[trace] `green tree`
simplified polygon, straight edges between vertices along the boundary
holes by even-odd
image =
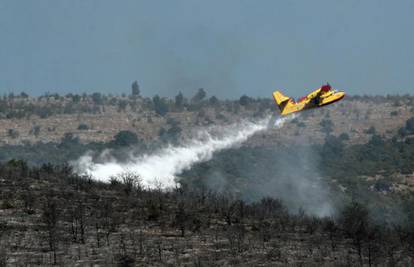
[[[364,132],[367,134],[372,134],[372,135],[376,134],[376,130],[374,126],[372,126]]]
[[[137,97],[140,95],[140,88],[137,81],[134,81],[131,86],[132,94],[132,96]]]
[[[92,97],[93,102],[97,105],[102,105],[103,103],[103,98],[101,94],[102,93],[98,93],[97,92],[93,93],[91,97]]]
[[[333,130],[333,124],[331,120],[327,119],[323,119],[320,123],[321,129],[321,131],[327,135],[329,135]]]
[[[27,93],[23,92],[21,92],[20,97],[23,98],[28,98],[29,96]]]
[[[245,106],[250,105],[248,104],[252,103],[252,98],[249,97],[245,95],[244,95],[240,97],[239,101],[240,105]]]
[[[213,106],[217,105],[219,102],[218,98],[215,96],[213,96],[209,98],[209,104]]]
[[[346,133],[342,133],[339,135],[339,139],[342,141],[346,141],[350,140],[350,138],[348,134]]]
[[[406,130],[410,133],[414,133],[414,117],[412,117],[406,121]]]
[[[81,96],[77,94],[75,95],[74,95],[71,97],[73,102],[75,103],[79,103],[81,100]]]
[[[156,94],[153,98],[153,103],[155,112],[159,115],[162,116],[164,116],[169,110],[168,106],[164,99],[161,98],[157,95]]]
[[[34,135],[35,137],[39,137],[38,136],[40,133],[41,127],[38,125],[34,125],[30,131],[29,133]]]
[[[89,126],[88,125],[84,123],[80,123],[78,127],[78,130],[89,130]]]
[[[118,112],[125,111],[126,111],[126,107],[128,106],[128,101],[124,100],[120,100],[118,103]]]
[[[182,93],[183,92],[179,92],[178,95],[175,96],[175,107],[180,110],[181,110],[184,104],[184,97]]]
[[[8,129],[7,133],[9,137],[14,138],[12,139],[17,139],[15,138],[19,137],[20,134],[19,134],[18,130],[14,129]]]
[[[61,145],[60,143],[59,148],[73,148],[74,145],[78,145],[79,143],[79,137],[78,137],[72,133],[68,132],[67,134],[66,132],[61,140]]]
[[[192,101],[194,103],[198,103],[202,101],[207,95],[207,94],[203,88],[199,88],[201,89],[198,89],[197,93],[193,96]]]
[[[121,131],[117,134],[114,137],[114,144],[118,146],[128,146],[136,144],[140,141],[139,140],[136,134],[132,132],[127,130],[122,130],[124,131]]]

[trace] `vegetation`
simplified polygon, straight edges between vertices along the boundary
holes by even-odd
[[[115,135],[113,143],[117,146],[129,146],[136,145],[139,141],[139,140],[136,134],[132,132],[128,131],[121,131],[116,135]]]
[[[140,94],[140,89],[137,81],[134,81],[131,86],[131,92],[133,97],[138,97]]]
[[[196,118],[192,123],[199,125],[213,124],[215,118],[224,124],[249,112],[249,116],[260,116],[267,110],[274,109],[272,100],[243,96],[236,100],[221,100],[201,88],[188,100],[180,91],[173,99],[157,96],[148,99],[142,95],[137,81],[131,84],[131,95],[113,96],[99,93],[58,95],[48,94],[35,98],[25,94],[4,96],[0,100],[0,117],[6,120],[36,117],[43,119],[59,114],[73,114],[79,117],[72,130],[67,132],[60,141],[48,142],[4,144],[0,148],[0,245],[0,265],[86,265],[155,266],[194,265],[199,266],[222,265],[391,265],[413,265],[414,237],[414,200],[413,189],[409,182],[414,172],[414,117],[410,118],[385,136],[377,124],[364,124],[360,130],[337,130],[339,123],[328,109],[313,124],[301,117],[291,121],[297,136],[303,131],[322,132],[322,142],[294,144],[274,142],[265,146],[248,145],[216,153],[212,160],[198,164],[180,175],[180,187],[166,191],[156,188],[150,189],[143,186],[140,177],[127,173],[112,178],[109,183],[102,183],[75,174],[67,163],[93,150],[98,155],[109,148],[112,156],[122,161],[131,153],[141,154],[157,148],[162,142],[177,143],[188,125],[170,114],[192,112]],[[159,138],[149,142],[133,128],[119,129],[111,141],[84,142],[79,137],[94,131],[97,125],[80,117],[82,113],[99,114],[109,108],[135,122],[139,120],[130,114],[140,114],[150,124],[158,125],[154,132]],[[413,98],[404,96],[354,96],[347,98],[354,103],[392,103],[393,112],[387,111],[386,116],[396,120],[405,112],[402,107],[414,103]],[[25,134],[37,138],[54,130],[35,122],[24,132],[11,124],[4,129],[5,137],[17,141]],[[334,207],[333,211],[321,215],[310,209],[323,197]],[[357,110],[346,115],[360,121],[374,114]],[[358,133],[367,137],[367,142],[353,143]],[[303,114],[303,118],[313,116],[311,112]],[[306,183],[309,187],[301,187],[299,183]],[[324,187],[315,189],[316,184]]]
[[[141,92],[138,82],[134,81],[131,86],[131,93],[128,97],[124,95],[118,96],[107,95],[96,92],[91,94],[69,94],[65,95],[53,94],[47,94],[37,97],[33,97],[29,96],[25,93],[18,95],[11,94],[7,96],[0,97],[0,118],[14,119],[29,118],[32,116],[37,116],[41,118],[47,118],[54,115],[63,114],[76,114],[83,113],[98,114],[103,112],[103,107],[108,106],[112,106],[117,107],[118,112],[125,112],[128,107],[136,112],[138,106],[145,109],[154,111],[158,115],[163,116],[170,111],[182,111],[184,108],[190,110],[198,110],[204,106],[209,105],[213,107],[225,103],[214,96],[207,98],[207,92],[201,87],[189,101],[181,92],[173,100],[155,95],[152,99],[141,96]],[[270,107],[271,99],[254,99],[243,95],[240,101],[240,105],[246,105],[252,103],[262,103]],[[237,99],[235,103],[239,102]]]
[[[12,160],[0,166],[3,210],[1,221],[2,262],[23,265],[63,265],[90,264],[127,266],[138,265],[227,265],[296,264],[375,265],[379,264],[400,265],[411,265],[414,248],[413,228],[401,225],[387,226],[377,224],[373,221],[367,208],[359,202],[349,202],[335,218],[317,218],[302,212],[291,214],[279,199],[264,198],[255,202],[246,202],[235,197],[231,194],[221,194],[202,188],[191,188],[185,185],[167,192],[141,187],[140,178],[128,173],[113,179],[110,184],[96,182],[74,174],[68,166],[55,166],[48,164],[38,167],[29,167],[22,161]]]

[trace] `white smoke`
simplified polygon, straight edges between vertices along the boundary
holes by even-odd
[[[139,175],[142,180],[144,186],[151,188],[158,186],[168,188],[176,186],[176,176],[184,171],[189,169],[195,164],[201,162],[210,160],[215,152],[238,145],[246,141],[250,137],[256,133],[267,129],[269,125],[269,117],[256,122],[252,122],[247,120],[224,127],[211,127],[197,132],[194,138],[188,140],[180,145],[174,146],[170,145],[151,154],[137,157],[131,157],[129,161],[122,163],[115,160],[111,159],[104,163],[93,163],[93,157],[89,154],[83,156],[73,164],[80,174],[88,175],[97,180],[108,182],[110,178],[126,172]],[[278,118],[273,127],[281,128],[286,121],[295,117],[289,115],[288,117]]]

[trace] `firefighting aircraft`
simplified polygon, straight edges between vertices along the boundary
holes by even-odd
[[[273,92],[273,96],[281,112],[281,115],[286,115],[292,113],[297,112],[308,109],[317,108],[322,106],[331,104],[342,99],[345,95],[345,93],[341,91],[337,91],[328,84],[326,84],[306,96],[300,98],[297,102],[292,98],[283,95],[281,92],[277,91]]]

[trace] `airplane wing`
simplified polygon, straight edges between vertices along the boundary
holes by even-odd
[[[321,98],[322,97],[326,94],[331,91],[332,87],[328,84],[326,85],[324,85],[320,88],[314,91],[307,96],[307,103],[310,103],[315,105],[319,105]]]

